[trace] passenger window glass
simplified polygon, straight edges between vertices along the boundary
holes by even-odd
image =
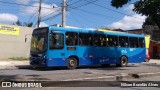
[[[100,38],[98,34],[94,34],[93,38],[94,44],[94,46],[100,46],[100,45],[101,41],[100,43]]]
[[[128,37],[123,36],[119,36],[119,46],[122,47],[128,47]]]
[[[66,45],[69,46],[76,46],[78,43],[78,34],[74,32],[66,32]]]
[[[64,47],[64,35],[63,34],[55,33],[51,33],[50,36],[50,49],[63,49]]]
[[[145,47],[145,43],[144,38],[139,38],[139,47],[144,48]]]
[[[79,36],[79,45],[82,46],[91,46],[92,44],[92,34],[82,33],[80,33]]]
[[[117,36],[109,35],[107,37],[107,44],[109,47],[118,46],[118,40]]]
[[[94,34],[93,40],[94,44],[94,46],[106,46],[106,40],[107,42],[106,37],[104,34]]]
[[[130,37],[129,39],[130,43],[130,47],[133,48],[138,48],[138,38],[134,37]]]
[[[101,46],[105,47],[106,45],[107,47],[107,40],[106,35],[102,34],[101,33],[100,38]]]

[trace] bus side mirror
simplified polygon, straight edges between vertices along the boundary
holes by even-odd
[[[27,42],[27,38],[25,38],[25,44]]]

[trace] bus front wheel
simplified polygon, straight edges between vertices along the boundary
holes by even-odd
[[[117,64],[118,67],[126,67],[128,64],[128,58],[126,56],[122,56],[120,59],[120,64]]]
[[[77,66],[77,59],[72,57],[68,59],[67,65],[68,69],[75,69]]]

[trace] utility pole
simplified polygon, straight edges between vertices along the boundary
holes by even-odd
[[[40,21],[41,15],[40,17],[41,11],[41,6],[42,0],[39,0],[39,6],[38,15],[38,19],[37,26],[39,29]]]
[[[62,27],[65,27],[66,23],[66,0],[63,0],[62,5]]]

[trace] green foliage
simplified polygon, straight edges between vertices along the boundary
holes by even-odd
[[[126,4],[130,1],[132,0],[112,0],[111,3],[111,5],[117,8],[121,7]]]
[[[32,27],[33,25],[33,23],[32,22],[26,23],[27,22],[22,22],[19,20],[15,23],[13,23],[13,25],[24,26],[28,27]]]
[[[18,20],[16,23],[16,25],[21,26],[22,26],[22,23]]]
[[[147,25],[151,25],[156,26],[156,24],[152,19],[152,17],[148,17],[145,19],[145,23],[144,21],[143,26]]]
[[[31,23],[29,23],[28,22],[27,27],[32,27],[33,25],[32,21]]]
[[[148,16],[158,15],[156,14],[160,13],[160,0],[141,0],[134,3],[135,8],[133,9],[136,13]]]

